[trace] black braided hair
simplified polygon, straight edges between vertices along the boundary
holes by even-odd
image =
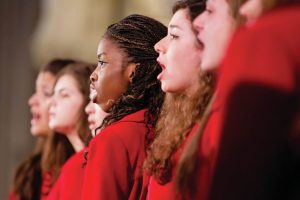
[[[119,120],[127,115],[142,109],[147,108],[148,110],[145,114],[145,122],[149,131],[151,127],[154,127],[164,99],[164,94],[161,89],[160,81],[157,80],[157,75],[161,72],[161,68],[156,60],[159,54],[154,49],[154,45],[164,37],[167,35],[167,28],[161,23],[151,18],[141,15],[135,14],[127,17],[116,23],[109,26],[104,36],[104,38],[111,40],[121,49],[126,53],[128,63],[136,63],[137,65],[134,75],[131,82],[128,87],[127,91],[119,97],[109,111],[110,115],[105,118],[100,128],[103,128],[110,124]],[[147,138],[146,142],[150,142],[149,138]],[[125,68],[128,65],[124,65]]]

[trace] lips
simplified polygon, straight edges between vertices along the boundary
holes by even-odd
[[[89,97],[92,102],[95,102],[97,96],[97,92],[94,86],[95,85],[90,84],[90,93]]]
[[[163,70],[167,68],[165,66],[159,58],[158,57],[157,61],[159,65],[160,65]]]
[[[31,124],[35,124],[41,119],[41,115],[37,113],[33,112],[32,111],[32,115]]]
[[[94,128],[95,130],[95,123],[92,119],[91,121],[88,121],[90,131],[91,129],[91,132]]]
[[[158,80],[161,80],[164,72],[166,68],[166,67],[158,58],[157,61],[161,67],[162,69],[162,71],[157,77]]]
[[[90,94],[89,97],[91,101],[95,103],[95,102],[97,95],[97,91],[95,90],[90,90]]]
[[[53,112],[49,112],[49,117],[50,119],[54,117],[55,117],[55,113]]]
[[[200,36],[198,32],[197,41],[197,45],[199,45],[199,47],[204,48],[204,43],[202,38]]]
[[[49,119],[51,119],[55,117],[55,112],[53,107],[50,107],[49,112]]]

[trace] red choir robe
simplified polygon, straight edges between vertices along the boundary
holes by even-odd
[[[181,198],[177,196],[174,186],[175,186],[174,180],[176,171],[176,167],[180,157],[182,150],[187,142],[188,142],[190,138],[198,128],[198,124],[196,124],[192,129],[183,143],[179,149],[173,154],[172,159],[173,168],[172,171],[172,176],[171,181],[163,185],[159,184],[157,180],[152,176],[150,178],[149,185],[147,191],[148,191],[147,196],[147,200],[156,200],[160,199],[167,200],[172,200],[179,199]],[[147,174],[145,172],[144,177],[146,176],[147,178]]]
[[[143,164],[145,157],[145,141],[148,130],[144,121],[144,115],[147,110],[141,110],[137,112],[126,116],[120,120],[108,126],[95,136],[89,145],[88,156],[85,172],[84,182],[82,195],[82,199],[96,200],[101,199],[125,199],[134,200],[139,199],[143,194],[142,188],[143,184]]]
[[[75,154],[71,157],[67,161],[62,168],[59,176],[48,196],[48,200],[72,200],[81,199],[81,195],[83,183],[84,173],[84,156],[86,149],[83,150]]]
[[[19,198],[19,196],[15,193],[14,192],[10,192],[9,194],[9,198],[7,199],[12,200],[18,200]]]
[[[52,176],[50,172],[45,172],[44,174],[43,172],[42,179],[42,183],[41,187],[40,200],[47,200],[47,198],[52,187],[52,183],[51,182]]]
[[[52,177],[50,172],[44,172],[42,175],[42,182],[40,186],[40,194],[39,198],[36,194],[33,198],[35,199],[46,200],[47,200],[49,193],[52,187],[51,180]],[[21,197],[17,194],[13,192],[10,192],[9,195],[8,199],[11,200],[19,200],[20,198]]]
[[[230,46],[220,71],[220,77],[218,85],[218,94],[216,104],[221,105],[219,113],[216,118],[215,131],[204,132],[203,141],[200,147],[200,154],[204,152],[204,143],[205,137],[217,138],[216,144],[217,150],[208,179],[204,176],[197,174],[197,181],[199,185],[199,189],[195,198],[201,200],[257,200],[300,199],[300,128],[295,122],[299,121],[300,91],[300,8],[299,4],[275,9],[265,14],[251,27],[243,28],[237,32]],[[203,193],[202,186],[209,182]],[[198,172],[202,170],[204,166],[200,166]]]

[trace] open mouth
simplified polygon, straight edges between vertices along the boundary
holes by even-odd
[[[166,67],[163,63],[158,60],[156,61],[158,62],[162,69],[162,71],[157,77],[158,80],[161,80],[164,72],[166,68]]]
[[[198,37],[197,36],[196,43],[197,47],[203,49],[204,48],[204,44],[200,38]]]
[[[35,124],[37,122],[41,119],[41,115],[37,113],[34,113],[33,111],[32,115],[31,124]]]
[[[163,70],[166,69],[166,66],[161,62],[157,59],[158,64],[160,65]]]
[[[49,118],[53,118],[55,115],[55,113],[53,112],[49,112]]]
[[[90,94],[89,97],[92,102],[95,103],[95,102],[97,95],[97,91],[95,90],[90,90]]]
[[[96,98],[97,96],[97,92],[94,86],[95,85],[90,84],[90,93],[89,97],[91,101],[95,103]]]

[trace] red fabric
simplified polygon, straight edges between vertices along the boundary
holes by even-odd
[[[200,141],[199,155],[200,159],[200,166],[196,172],[195,177],[197,178],[196,183],[198,189],[197,193],[194,197],[189,196],[189,198],[203,200],[207,199],[210,183],[213,176],[214,169],[218,150],[218,146],[220,138],[220,136],[218,133],[218,127],[220,111],[220,106],[221,106],[219,101],[215,101],[213,107],[212,105],[212,110]]]
[[[51,174],[49,172],[45,172],[42,177],[42,182],[41,189],[40,200],[47,200],[48,195],[51,189]],[[18,200],[20,199],[18,195],[12,192],[9,195],[9,200]]]
[[[19,199],[17,194],[16,194],[12,192],[10,192],[9,195],[9,200],[18,200]]]
[[[61,170],[61,172],[48,197],[48,200],[72,200],[81,199],[82,185],[83,187],[84,170],[83,166],[84,158],[84,152],[87,150],[85,149],[73,155],[64,165]]]
[[[215,105],[220,105],[220,110],[216,116],[211,118],[204,133],[200,146],[201,164],[205,156],[209,164],[200,166],[198,180],[199,189],[195,199],[206,200],[251,200],[300,199],[300,164],[299,133],[292,134],[292,126],[299,111],[300,81],[300,5],[294,5],[289,7],[280,8],[269,12],[259,19],[255,25],[249,28],[243,28],[235,35],[221,69],[218,91],[219,93]]]
[[[52,177],[50,172],[45,172],[44,174],[43,172],[42,179],[41,192],[40,196],[40,200],[47,200],[47,197],[50,191],[52,186],[51,181]]]
[[[49,192],[50,192],[52,186],[51,183],[51,173],[47,172],[45,172],[42,176],[42,182],[41,187],[40,200],[47,200]],[[16,194],[12,192],[10,192],[9,195],[9,200],[18,200],[20,199],[18,194]],[[33,198],[37,198],[36,196]]]
[[[88,159],[85,173],[83,190],[82,195],[82,199],[87,199],[91,200],[96,199],[127,199],[134,200],[139,199],[142,194],[142,187],[143,183],[142,168],[145,156],[145,137],[148,130],[144,122],[145,109],[132,114],[131,114],[103,129],[91,142],[89,148]]]
[[[159,199],[168,200],[174,200],[178,198],[176,195],[176,192],[174,188],[174,178],[176,170],[176,167],[180,157],[180,154],[185,145],[191,136],[194,134],[198,127],[198,124],[196,124],[193,128],[188,135],[188,136],[184,142],[181,146],[173,156],[172,160],[173,164],[172,174],[173,176],[171,180],[171,181],[164,185],[159,184],[154,177],[150,177],[150,180],[148,188],[147,200],[155,200]],[[148,175],[144,174],[144,177]]]

